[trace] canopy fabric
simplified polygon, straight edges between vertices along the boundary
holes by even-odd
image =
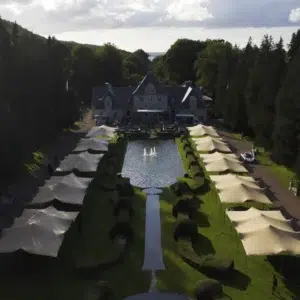
[[[69,155],[64,159],[56,170],[56,172],[72,172],[73,170],[77,170],[83,172],[96,172],[99,162],[102,158],[104,154],[91,154],[86,151],[87,152],[82,152],[78,154],[71,154]]]
[[[279,254],[283,252],[287,252],[294,255],[300,254],[300,232],[295,232],[292,228],[289,230],[284,230],[270,225],[258,230],[254,230],[246,233],[240,234],[243,246],[247,255],[274,255]]]
[[[108,150],[108,146],[109,142],[106,140],[101,139],[97,138],[89,138],[87,139],[81,139],[74,150],[72,151],[75,152],[83,152],[89,150],[100,151],[107,152]]]
[[[52,185],[56,185],[59,183],[66,184],[64,185],[75,187],[83,188],[87,188],[92,179],[93,178],[88,178],[78,177],[73,173],[72,173],[65,176],[55,176],[49,177],[51,178],[46,181],[46,185],[50,186]]]
[[[118,129],[114,127],[110,127],[105,125],[100,125],[102,126],[96,126],[91,128],[91,130],[87,133],[86,138],[96,137],[98,136],[102,136],[111,138],[115,135],[115,131]]]
[[[265,216],[271,219],[279,220],[283,220],[283,221],[287,220],[281,212],[280,210],[272,210],[266,211],[257,209],[253,207],[252,207],[245,211],[226,211],[226,213],[229,218],[232,222],[239,222],[257,218],[261,216]]]
[[[227,144],[220,139],[213,138],[209,137],[204,137],[206,138],[200,138],[193,141],[196,143],[196,147],[197,151],[204,152],[208,152],[216,150],[222,152],[232,153],[231,152],[231,151]]]
[[[258,187],[258,188],[251,187],[244,184],[241,184],[237,186],[227,187],[219,191],[219,197],[221,202],[224,203],[244,203],[248,201],[253,201],[261,203],[270,204],[272,203],[268,197],[264,194],[264,189]]]
[[[207,126],[200,124],[197,125],[192,127],[187,127],[187,128],[189,131],[191,136],[202,136],[206,135],[214,137],[220,137],[216,130],[211,126]]]
[[[224,175],[211,175],[210,178],[215,184],[217,189],[223,189],[231,187],[235,187],[243,184],[250,187],[259,188],[258,184],[252,177],[248,176],[242,176],[234,174],[228,174]]]
[[[33,254],[56,257],[62,242],[64,233],[68,230],[72,222],[76,217],[78,213],[71,212],[73,213],[58,212],[54,207],[50,207],[42,210],[24,210],[21,216],[15,220],[15,222],[11,228],[4,229],[2,233],[3,235],[0,241],[0,253],[10,253],[21,249],[25,251]]]
[[[204,162],[206,170],[209,172],[221,172],[230,171],[238,173],[246,173],[248,172],[246,168],[240,163],[237,161],[233,159],[226,158],[222,158],[214,161]]]
[[[224,158],[232,159],[238,161],[239,161],[238,157],[234,154],[233,153],[229,153],[213,152],[215,153],[207,154],[199,154],[200,158],[205,162],[208,162],[218,160]]]

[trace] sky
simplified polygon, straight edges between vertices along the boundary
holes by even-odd
[[[45,36],[51,35],[59,39],[99,45],[109,42],[125,50],[132,51],[141,48],[148,52],[164,52],[179,38],[186,38],[200,40],[222,38],[240,46],[245,46],[250,35],[254,42],[259,44],[264,34],[271,34],[277,41],[281,35],[287,45],[290,40],[291,34],[300,28],[300,0],[0,0],[0,13],[2,18],[16,22],[22,26],[38,34]]]

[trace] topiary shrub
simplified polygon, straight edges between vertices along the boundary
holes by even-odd
[[[198,161],[194,160],[192,160],[191,162],[190,160],[189,167],[189,168],[193,168],[191,167],[195,166],[199,167],[199,165]]]
[[[199,200],[198,203],[190,199],[180,199],[177,203],[173,205],[173,211],[172,209],[173,215],[176,219],[178,215],[178,213],[181,213],[189,216],[190,219],[193,219],[194,215],[199,207]]]
[[[130,217],[132,217],[134,212],[133,211],[132,202],[132,198],[130,197],[126,197],[118,200],[115,206],[114,211],[114,216],[119,216],[120,212],[122,211],[126,211],[128,212]]]
[[[204,173],[203,169],[199,168],[199,171],[195,172],[194,177],[195,180],[200,179],[198,178],[203,178],[204,177]]]
[[[188,140],[188,136],[184,135],[180,138],[181,142],[187,141],[185,140]]]
[[[234,268],[234,261],[232,260],[220,259],[211,254],[205,255],[199,255],[194,251],[194,247],[198,241],[201,236],[198,233],[197,239],[195,239],[193,244],[186,242],[188,241],[180,240],[178,243],[178,248],[179,254],[184,261],[190,265],[190,266],[204,274],[213,278],[219,279],[223,279],[228,277],[232,272]],[[201,247],[201,244],[198,246]]]
[[[183,220],[175,228],[173,237],[175,241],[178,241],[179,238],[186,238],[191,240],[192,242],[197,239],[198,235],[198,229],[197,224],[190,220]]]
[[[234,268],[234,262],[233,260],[225,259],[221,259],[217,258],[213,255],[205,255],[201,260],[201,270],[207,274],[210,274],[211,276],[218,277],[222,277],[222,275],[227,274],[228,271],[232,271]]]
[[[132,185],[128,182],[124,182],[121,184],[119,184],[117,188],[118,188],[119,195],[120,197],[124,197],[133,196],[134,194],[134,189]]]
[[[219,298],[223,296],[223,289],[222,285],[219,281],[212,279],[204,279],[206,280],[202,280],[197,283],[197,287],[195,290],[195,296],[197,300],[206,300],[212,299]]]
[[[118,221],[113,227],[110,231],[110,236],[111,240],[115,239],[116,237],[120,237],[124,238],[129,241],[132,240],[133,236],[133,230],[129,222],[123,221]]]
[[[177,181],[177,182],[173,184],[170,186],[171,190],[175,193],[175,195],[179,197],[185,194],[191,194],[192,192],[192,191],[186,182],[181,181]]]
[[[114,294],[112,286],[107,282],[105,281],[98,281],[96,284],[96,288],[99,292],[97,300],[108,299],[112,299],[112,298]]]

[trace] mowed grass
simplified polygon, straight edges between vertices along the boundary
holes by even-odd
[[[133,205],[134,211],[134,215],[131,222],[132,227],[134,231],[134,237],[132,243],[128,247],[125,254],[124,262],[103,273],[102,279],[108,281],[114,290],[114,300],[120,300],[130,296],[148,291],[150,284],[150,272],[143,271],[142,269],[144,257],[145,233],[145,215],[146,195],[139,188],[135,188],[135,193]]]
[[[207,238],[211,243],[207,243],[199,246],[199,253],[213,253],[219,258],[234,259],[235,266],[239,273],[234,280],[222,282],[224,286],[224,292],[233,299],[242,299],[246,300],[261,299],[267,300],[284,299],[290,300],[300,298],[300,288],[297,283],[297,278],[292,282],[291,280],[287,281],[281,274],[277,272],[270,262],[263,256],[246,256],[240,239],[226,215],[223,205],[221,204],[214,186],[210,183],[210,190],[203,195],[199,195],[201,202],[200,210],[202,217],[201,223],[196,217],[199,232]],[[173,233],[175,226],[178,221],[172,216],[172,205],[177,201],[176,197],[169,188],[165,188],[161,198],[162,240],[166,270],[158,273],[158,289],[182,293],[186,294],[192,297],[198,280],[205,278],[205,276],[188,265],[182,260],[178,254],[176,242],[173,239]],[[278,287],[276,293],[272,296],[272,284],[273,274],[276,274],[278,281]],[[188,163],[181,145],[179,145],[180,154],[183,161],[183,165],[187,167]],[[207,222],[203,222],[203,216],[206,217]],[[295,277],[300,275],[295,273]]]

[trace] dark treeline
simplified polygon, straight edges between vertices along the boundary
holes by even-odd
[[[58,41],[51,36],[47,39],[32,33],[13,23],[0,19],[0,114],[1,122],[0,131],[1,135],[0,164],[1,176],[0,191],[26,171],[23,164],[32,160],[32,153],[42,148],[54,139],[62,129],[67,128],[79,118],[81,108],[90,104],[92,92],[92,86],[105,84],[106,81],[116,85],[137,84],[145,73],[149,66],[148,55],[142,50],[131,53],[117,49],[114,45],[108,44],[99,47]]]
[[[153,62],[153,69],[159,78],[169,84],[179,84],[187,80],[192,80],[204,87],[205,92],[214,99],[213,112],[216,117],[221,118],[231,129],[253,137],[256,143],[271,152],[274,161],[292,168],[300,175],[300,86],[299,82],[300,76],[300,30],[293,34],[287,51],[284,48],[283,40],[274,41],[272,36],[265,35],[259,46],[254,45],[250,38],[245,48],[241,49],[223,40],[194,41],[185,39],[180,39],[172,45],[165,55],[155,58]]]

